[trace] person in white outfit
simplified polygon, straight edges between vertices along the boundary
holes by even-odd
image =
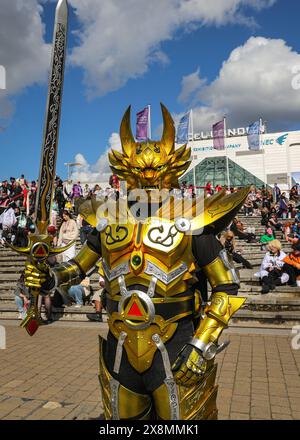
[[[8,234],[12,228],[17,222],[16,215],[15,217],[15,212],[12,206],[9,206],[0,216],[0,223],[1,227],[0,231],[0,241],[3,245],[5,241],[4,238],[6,239],[8,235]]]
[[[58,247],[64,246],[68,245],[71,241],[76,241],[78,234],[78,228],[75,220],[72,218],[70,213],[65,209],[62,214],[63,220],[62,224],[60,228],[58,240]],[[76,251],[76,244],[76,243],[72,246],[62,254],[62,262],[65,262],[75,257]]]
[[[267,252],[262,262],[261,267],[259,272],[255,273],[255,276],[260,278],[262,283],[262,294],[267,294],[270,290],[274,290],[276,286],[287,283],[289,279],[288,273],[283,272],[284,261],[283,261],[286,255],[281,249],[281,244],[279,240],[273,240],[268,243],[267,248]]]

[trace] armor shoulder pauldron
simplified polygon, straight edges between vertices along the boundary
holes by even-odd
[[[216,233],[221,231],[232,219],[243,203],[247,196],[250,190],[248,187],[234,193],[227,195],[225,194],[225,190],[221,191],[210,197],[205,198],[201,196],[195,199],[178,199],[172,198],[162,207],[158,211],[156,215],[161,218],[171,218],[175,221],[181,218],[185,219],[190,222],[190,228],[193,233],[200,233],[203,228],[207,226],[213,227]]]

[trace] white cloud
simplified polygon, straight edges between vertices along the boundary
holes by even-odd
[[[212,125],[217,122],[221,120],[224,116],[225,115],[223,111],[222,110],[206,107],[197,107],[193,109],[194,132],[205,131],[209,131],[212,129]]]
[[[182,103],[186,102],[186,101],[194,96],[196,92],[198,92],[200,88],[204,85],[206,80],[200,78],[200,68],[198,67],[196,71],[190,74],[183,77],[182,80],[181,88],[181,92],[178,98],[178,101]]]
[[[251,23],[251,17],[245,17],[242,12],[242,7],[246,5],[256,9],[270,6],[275,0],[211,0],[164,0],[126,0],[126,8],[124,0],[101,1],[97,0],[69,0],[77,15],[80,23],[80,28],[77,32],[78,44],[71,53],[71,62],[75,65],[83,68],[89,96],[97,96],[120,88],[128,81],[144,74],[152,63],[168,63],[168,58],[161,48],[161,43],[172,38],[176,32],[192,30],[201,25],[220,25],[230,22]],[[27,87],[46,80],[50,60],[51,44],[46,44],[44,38],[44,25],[42,21],[43,4],[48,0],[1,0],[0,29],[0,64],[6,68],[7,78],[7,91],[0,90],[0,118],[10,117],[15,103],[11,98],[21,92]]]
[[[1,0],[0,29],[0,65],[4,66],[6,71],[6,91],[0,90],[0,117],[4,118],[8,118],[13,110],[13,103],[9,98],[17,94],[27,87],[47,79],[47,71],[49,67],[50,59],[51,45],[46,44],[44,40],[44,26],[41,19],[42,7],[37,0],[20,0],[16,1],[6,0]]]
[[[71,62],[76,66],[84,68],[85,74],[85,82],[89,97],[100,96],[108,92],[116,90],[126,84],[129,79],[133,79],[144,74],[154,62],[167,62],[167,57],[160,48],[162,42],[172,39],[175,33],[179,31],[191,31],[202,25],[222,25],[233,22],[250,25],[254,23],[253,19],[244,15],[242,7],[247,6],[257,9],[272,6],[274,0],[202,0],[125,0],[114,0],[99,2],[99,0],[69,0],[74,8],[81,26],[80,30],[76,32],[79,45],[73,49],[71,56]]]
[[[295,74],[295,66],[300,65],[300,54],[296,52],[281,39],[269,39],[261,37],[251,37],[245,44],[233,50],[229,57],[223,64],[217,78],[211,83],[204,86],[198,94],[198,102],[205,105],[194,110],[194,124],[197,129],[210,129],[212,124],[218,118],[227,115],[229,125],[244,125],[251,122],[261,116],[269,121],[268,128],[272,127],[284,129],[294,123],[299,122],[300,92],[292,87],[292,81]]]
[[[108,157],[108,153],[112,148],[116,150],[121,151],[121,145],[120,138],[118,133],[112,133],[112,134],[109,140],[109,146],[103,154],[99,158],[95,164],[90,165],[85,158],[83,154],[80,153],[75,156],[75,163],[81,163],[82,165],[75,168],[71,175],[71,179],[74,181],[87,182],[96,182],[103,183],[108,182],[109,176],[111,175],[111,171],[109,165]]]

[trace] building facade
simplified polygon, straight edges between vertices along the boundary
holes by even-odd
[[[266,184],[272,186],[276,183],[284,190],[291,188],[300,178],[300,131],[296,131],[272,133],[263,133],[261,136],[261,142],[262,148],[258,151],[250,151],[248,143],[247,132],[245,128],[228,131],[225,143],[226,147],[226,151],[223,150],[219,151],[213,149],[213,140],[210,134],[194,134],[193,138],[189,142],[192,152],[192,162],[190,168],[186,174],[181,178],[181,182],[185,181],[189,184],[193,184],[199,187],[204,187],[209,180],[213,186],[219,184],[222,186],[227,186],[228,179],[227,174],[227,160],[228,158],[229,180],[230,187],[239,187],[246,186],[252,183],[258,186]]]

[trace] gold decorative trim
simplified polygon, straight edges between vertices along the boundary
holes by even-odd
[[[187,295],[189,296],[175,297],[165,297],[157,298],[159,297],[151,298],[151,301],[155,304],[160,304],[167,303],[165,304],[173,303],[177,303],[186,301],[191,299],[195,297],[192,295]],[[114,301],[119,302],[122,298],[122,296],[120,295],[115,295],[113,296],[109,294],[107,294],[107,298]]]

